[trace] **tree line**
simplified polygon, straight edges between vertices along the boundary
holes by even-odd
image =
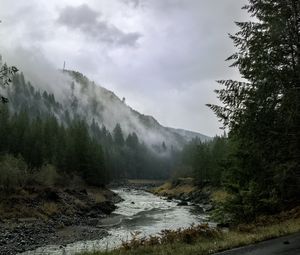
[[[233,41],[237,51],[228,58],[232,66],[238,69],[244,81],[226,80],[219,81],[220,89],[215,91],[223,105],[208,105],[215,113],[223,124],[223,128],[229,131],[227,137],[217,137],[212,141],[205,143],[195,140],[184,148],[181,160],[181,165],[185,170],[180,175],[188,173],[194,176],[199,184],[208,183],[212,185],[226,188],[229,195],[226,202],[222,206],[222,215],[230,215],[231,219],[238,221],[250,221],[262,214],[272,214],[300,205],[300,56],[300,2],[296,0],[272,1],[249,0],[249,4],[244,7],[252,16],[252,20],[247,22],[235,22],[240,31],[230,37]]]
[[[0,131],[0,152],[5,163],[6,155],[11,155],[23,160],[26,165],[26,172],[30,175],[37,174],[46,164],[55,167],[55,173],[63,177],[67,176],[71,177],[78,176],[89,185],[102,185],[107,182],[108,176],[104,164],[103,150],[101,145],[91,138],[88,131],[88,127],[84,121],[77,120],[73,120],[68,127],[61,125],[53,115],[45,116],[42,118],[31,118],[29,112],[25,110],[18,113],[11,114],[6,104],[1,106],[0,123],[1,121]]]
[[[184,147],[180,154],[180,158],[175,169],[175,176],[185,176],[194,177],[196,184],[200,186],[210,185],[215,186],[221,186],[227,158],[228,157],[229,147],[228,139],[224,136],[216,136],[211,140],[203,142],[197,138],[194,139],[186,145]]]
[[[117,123],[114,129],[110,132],[104,125],[93,120],[89,121],[84,119],[71,108],[65,110],[61,103],[57,102],[54,95],[45,91],[41,92],[33,87],[30,82],[26,82],[24,75],[20,73],[13,76],[11,85],[5,90],[9,103],[1,105],[0,114],[0,153],[4,161],[16,162],[6,155],[13,155],[16,160],[26,164],[27,172],[35,175],[46,166],[51,166],[51,171],[55,170],[54,175],[69,176],[65,180],[77,177],[89,185],[103,185],[114,179],[133,178],[168,178],[171,167],[173,155],[175,155],[175,151],[168,156],[160,156],[157,150],[166,151],[166,146],[164,142],[160,145],[156,145],[156,150],[146,145],[141,141],[135,132],[124,135],[121,125]]]

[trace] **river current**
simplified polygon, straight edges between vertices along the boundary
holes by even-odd
[[[125,189],[119,188],[121,189],[112,190],[115,192],[125,200],[117,205],[118,207],[111,216],[101,221],[98,227],[104,228],[108,230],[109,235],[99,240],[83,241],[72,243],[65,246],[49,245],[50,246],[41,247],[33,251],[22,253],[22,255],[39,255],[43,254],[60,255],[72,255],[81,252],[103,250],[103,251],[112,249],[121,245],[122,241],[126,241],[132,239],[132,234],[138,232],[140,237],[158,234],[162,229],[175,229],[188,227],[194,224],[199,224],[207,221],[207,216],[204,214],[199,212],[195,206],[177,206],[177,201],[169,201],[142,190]]]

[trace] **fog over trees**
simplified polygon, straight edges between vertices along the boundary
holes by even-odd
[[[138,179],[166,179],[182,177],[192,177],[199,188],[207,185],[225,189],[229,196],[220,209],[223,216],[228,215],[236,222],[251,221],[261,215],[277,213],[299,205],[300,191],[300,21],[300,2],[295,0],[275,1],[250,0],[244,8],[251,16],[251,21],[236,23],[239,32],[230,35],[236,50],[227,60],[233,68],[237,68],[241,76],[241,80],[218,80],[220,88],[215,91],[221,104],[207,103],[222,123],[225,135],[212,138],[191,132],[163,127],[154,117],[141,114],[130,107],[112,92],[96,85],[79,72],[65,70],[57,72],[66,78],[61,95],[33,83],[22,72],[16,73],[18,68],[1,65],[1,101],[9,104],[1,104],[0,119],[0,188],[6,190],[33,184],[58,186],[67,183],[85,182],[85,184],[100,187],[114,180],[133,178]]]

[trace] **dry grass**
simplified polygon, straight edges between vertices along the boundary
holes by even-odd
[[[171,189],[171,193],[176,195],[177,193],[178,195],[183,193],[184,194],[188,194],[196,190],[196,187],[189,184],[184,184],[186,185],[182,185],[172,190]]]
[[[82,201],[78,199],[74,199],[74,205],[79,208],[86,208],[86,204]]]
[[[167,182],[162,185],[154,189],[153,190],[154,193],[165,193],[167,191],[172,189],[172,184],[169,182]]]
[[[166,182],[166,183],[157,188],[153,189],[153,192],[158,195],[167,196],[178,196],[182,194],[188,194],[197,190],[197,187],[190,183],[191,184],[185,184],[187,183],[176,185],[178,186],[173,186],[170,182]]]
[[[106,201],[109,200],[112,195],[113,192],[112,191],[105,188],[87,187],[89,188],[86,188],[87,193],[89,197],[89,198],[93,199],[96,203],[101,203]]]
[[[80,190],[76,189],[48,188],[40,186],[29,186],[22,189],[19,189],[9,194],[0,194],[0,219],[13,220],[23,218],[30,218],[32,217],[38,219],[47,220],[51,217],[60,214],[71,216],[81,211],[85,211],[94,205],[97,205],[109,199],[112,195],[112,191],[102,188],[86,187]],[[51,197],[52,194],[55,197]]]
[[[30,208],[27,207],[22,205],[16,204],[13,205],[5,203],[1,203],[2,201],[0,200],[0,217],[1,219],[14,218],[12,217],[24,218],[29,217],[36,213],[36,210],[33,214],[30,209]]]
[[[133,234],[133,238],[130,241],[122,243],[122,249],[127,250],[132,250],[141,247],[146,247],[150,246],[167,244],[184,243],[191,244],[195,242],[199,238],[205,238],[207,239],[216,238],[220,235],[220,231],[216,229],[209,228],[208,224],[201,224],[203,225],[192,226],[188,228],[184,229],[170,230],[162,230],[159,234],[155,236],[151,236],[147,238],[139,238],[138,233]]]
[[[157,180],[141,179],[128,179],[128,183],[133,184],[139,184],[150,185],[148,184],[153,185],[151,184],[155,185],[159,185],[164,182],[161,180]]]
[[[52,202],[46,202],[42,205],[41,209],[44,213],[44,214],[48,216],[52,216],[58,213],[59,209],[56,203]]]
[[[220,190],[214,190],[211,195],[211,198],[213,202],[217,204],[222,203],[223,203],[227,200],[229,196],[228,192],[224,191],[226,190],[222,190],[218,189]]]
[[[104,195],[100,192],[95,192],[97,193],[89,193],[92,198],[93,198],[96,203],[100,203],[105,201],[106,199]]]

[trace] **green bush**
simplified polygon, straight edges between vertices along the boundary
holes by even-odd
[[[34,175],[34,178],[35,182],[43,186],[55,186],[60,184],[62,180],[61,181],[62,177],[58,174],[56,167],[50,164],[46,164],[48,165],[43,165],[39,171]]]
[[[27,169],[27,165],[24,160],[20,157],[15,157],[11,155],[5,155],[1,157],[0,158],[0,188],[6,191],[9,191],[18,187],[22,187],[26,182],[28,177]]]

